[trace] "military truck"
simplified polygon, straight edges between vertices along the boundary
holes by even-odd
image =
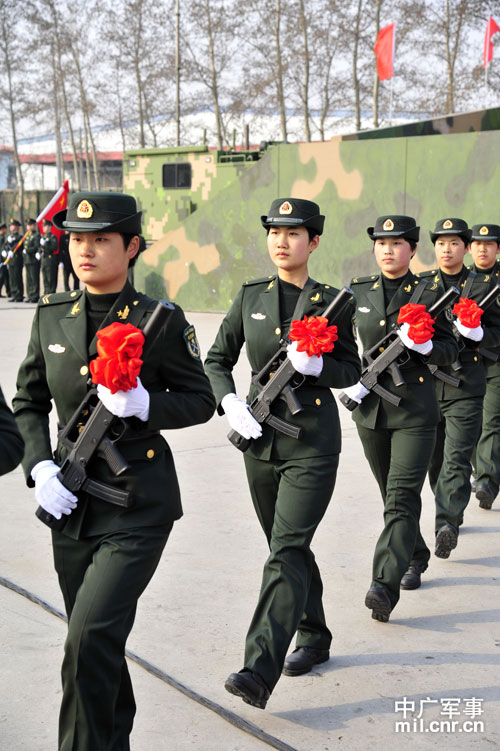
[[[310,264],[312,276],[337,286],[349,282],[352,276],[372,273],[376,268],[366,229],[380,214],[403,213],[415,216],[421,227],[421,239],[413,268],[416,272],[434,265],[434,255],[428,232],[440,217],[461,216],[471,224],[482,222],[500,222],[496,200],[500,183],[500,165],[495,157],[500,147],[500,109],[488,110],[409,124],[410,131],[404,135],[406,125],[386,130],[384,138],[379,130],[334,138],[327,142],[280,144],[248,154],[238,161],[222,161],[225,153],[209,151],[207,147],[127,152],[124,158],[124,189],[135,195],[145,214],[145,235],[151,243],[136,266],[136,284],[154,296],[167,296],[189,310],[226,311],[244,280],[273,273],[260,220],[274,198],[293,196],[317,201],[326,217],[325,232]],[[182,183],[190,172],[190,188]]]

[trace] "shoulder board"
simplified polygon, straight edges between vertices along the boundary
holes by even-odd
[[[40,298],[39,305],[43,306],[56,304],[67,303],[73,303],[80,299],[83,293],[83,290],[74,290],[65,292],[53,293],[45,295]]]
[[[246,286],[251,286],[259,284],[268,284],[277,277],[273,274],[269,275],[269,276],[252,280],[245,281],[243,284],[244,288]]]
[[[332,295],[333,296],[337,295],[340,290],[340,289],[332,285],[319,283],[318,287],[328,294]]]
[[[369,276],[363,277],[356,277],[351,280],[351,285],[355,284],[368,283],[372,283],[380,278],[378,274],[374,274]]]
[[[431,278],[438,275],[439,269],[435,268],[435,269],[426,270],[421,272],[416,273],[415,275],[417,278],[426,279]]]

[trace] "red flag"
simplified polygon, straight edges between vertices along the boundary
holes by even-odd
[[[500,28],[491,15],[488,20],[486,28],[484,44],[483,63],[483,67],[487,68],[487,66],[491,61],[493,57],[493,47],[492,38],[496,33],[500,31]]]
[[[52,198],[45,208],[40,213],[36,220],[40,232],[43,233],[43,220],[46,219],[52,220],[52,217],[58,212],[66,209],[67,205],[69,189],[69,183],[66,179],[63,184]],[[59,239],[64,232],[53,226],[52,233]]]
[[[377,60],[377,72],[380,81],[393,78],[393,64],[395,41],[395,22],[380,29],[377,39],[375,43],[374,50]]]

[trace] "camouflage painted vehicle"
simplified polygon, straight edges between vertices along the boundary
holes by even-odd
[[[310,264],[312,275],[337,286],[349,282],[352,276],[371,274],[376,269],[366,228],[381,214],[402,213],[414,215],[421,227],[421,239],[413,270],[418,271],[434,266],[434,255],[428,232],[438,219],[447,215],[464,217],[470,225],[479,222],[498,222],[497,187],[500,183],[500,165],[494,157],[500,148],[500,129],[452,134],[351,140],[339,138],[326,142],[276,145],[229,175],[220,176],[217,168],[210,184],[207,152],[190,150],[202,164],[197,166],[202,176],[193,186],[190,196],[197,210],[184,213],[186,198],[169,197],[151,182],[151,173],[160,171],[166,154],[150,151],[143,166],[139,161],[143,156],[137,151],[135,172],[127,171],[124,189],[135,194],[145,213],[145,230],[150,239],[157,238],[142,256],[136,268],[136,284],[151,295],[167,296],[188,310],[227,311],[243,280],[273,273],[260,218],[275,197],[294,196],[317,201],[326,217],[325,232]],[[185,155],[177,153],[172,161],[185,159]]]

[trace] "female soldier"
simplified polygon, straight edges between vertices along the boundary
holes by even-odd
[[[300,675],[329,658],[331,634],[326,625],[322,602],[322,581],[310,545],[315,531],[326,510],[334,487],[341,441],[337,406],[329,388],[341,388],[356,382],[360,373],[360,365],[352,328],[352,309],[350,305],[335,323],[338,327],[338,338],[331,353],[309,357],[289,344],[288,356],[296,370],[304,376],[303,384],[295,391],[304,410],[293,417],[283,401],[273,407],[273,413],[303,429],[301,440],[295,440],[255,421],[244,402],[237,397],[232,372],[245,341],[252,372],[259,372],[278,350],[281,337],[286,335],[292,320],[321,314],[336,294],[336,289],[316,282],[308,277],[308,257],[317,248],[324,222],[317,203],[292,198],[274,200],[268,214],[260,219],[268,234],[267,247],[278,274],[244,283],[223,322],[205,363],[217,401],[219,413],[225,413],[231,427],[245,437],[255,439],[243,456],[251,495],[259,521],[266,535],[271,553],[264,566],[261,592],[247,636],[243,670],[230,675],[225,684],[226,690],[263,709],[281,673],[287,650],[294,634],[298,629],[297,648],[285,663],[285,675]],[[255,389],[250,391],[249,402],[255,395]]]
[[[182,515],[179,490],[171,452],[159,431],[206,422],[214,412],[214,399],[199,357],[195,334],[177,306],[155,340],[144,346],[142,366],[136,388],[113,392],[99,384],[97,393],[107,409],[125,420],[128,428],[116,446],[130,467],[117,478],[98,456],[88,463],[88,477],[132,493],[133,505],[125,509],[82,491],[75,496],[56,478],[64,452],[59,446],[53,462],[48,417],[54,400],[60,425],[68,422],[87,393],[89,365],[97,353],[96,331],[113,323],[126,322],[142,328],[156,305],[155,301],[137,292],[127,280],[128,267],[134,263],[140,246],[141,216],[133,197],[117,193],[89,192],[72,194],[67,210],[54,215],[54,225],[70,232],[70,253],[75,271],[87,289],[44,296],[35,314],[27,356],[20,368],[14,412],[27,447],[23,464],[29,487],[34,487],[38,503],[59,520],[62,514],[69,516],[62,531],[52,531],[54,559],[69,621],[62,671],[63,692],[59,728],[59,751],[106,751],[127,750],[136,707],[125,658],[125,644],[133,624],[138,600],[155,571],[174,521]]]
[[[408,358],[401,368],[405,383],[396,390],[402,402],[396,407],[359,383],[344,391],[359,404],[353,413],[366,458],[378,483],[384,503],[384,527],[376,546],[373,563],[373,580],[364,602],[372,611],[372,617],[381,621],[388,621],[390,613],[398,601],[401,581],[409,566],[415,567],[420,575],[427,567],[430,553],[420,533],[421,491],[434,446],[439,410],[433,378],[426,364],[444,365],[452,363],[458,354],[457,345],[443,315],[434,322],[435,334],[425,342],[416,343],[406,334],[404,324],[399,334],[407,350]],[[382,274],[351,280],[356,302],[356,325],[364,350],[369,350],[396,325],[401,306],[418,299],[418,304],[431,305],[444,291],[435,284],[418,289],[422,283],[408,268],[416,250],[420,230],[412,217],[396,215],[378,217],[375,227],[368,227],[368,235],[374,242],[374,255]],[[391,375],[384,373],[379,384],[390,391],[394,391]]]

